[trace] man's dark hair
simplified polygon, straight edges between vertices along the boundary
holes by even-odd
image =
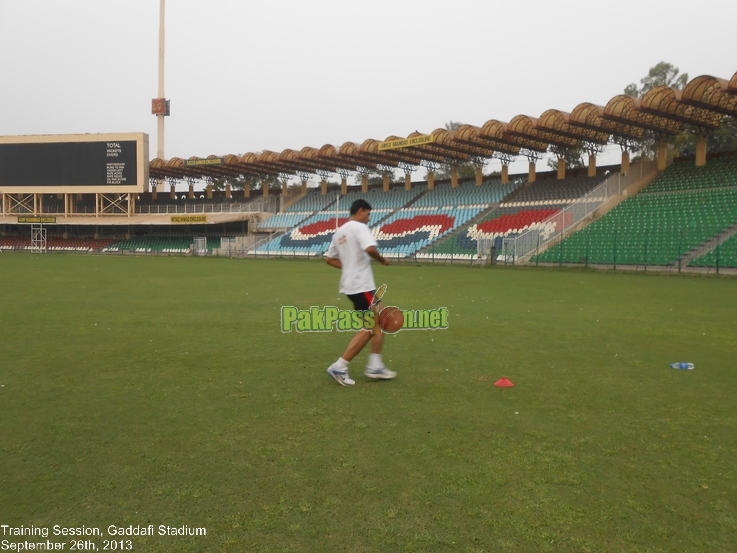
[[[365,209],[371,211],[372,207],[365,199],[359,199],[354,201],[351,205],[350,210],[350,215],[355,215],[361,209]]]

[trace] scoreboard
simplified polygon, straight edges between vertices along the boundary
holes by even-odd
[[[148,181],[148,136],[143,133],[119,133],[115,134],[8,136],[0,136],[0,193],[87,193],[142,192]]]

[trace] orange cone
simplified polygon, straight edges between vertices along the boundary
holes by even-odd
[[[509,379],[505,378],[502,378],[493,384],[496,386],[499,387],[513,387],[514,385]]]

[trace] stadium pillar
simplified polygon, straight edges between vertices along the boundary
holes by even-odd
[[[282,183],[282,196],[286,197],[288,190],[288,182],[285,180],[283,180]]]
[[[246,178],[244,182],[244,198],[250,198],[251,188],[251,180],[250,178]]]
[[[342,176],[341,179],[341,195],[346,195],[347,193],[347,181],[345,176]]]
[[[657,167],[657,171],[665,171],[667,164],[667,144],[664,142],[656,142],[657,154],[656,153]]]
[[[226,184],[225,193],[226,200],[227,199],[231,199],[231,184],[227,183],[229,184]]]
[[[301,190],[303,194],[306,194],[307,192],[307,181],[308,180],[304,179],[301,182]]]
[[[389,189],[389,173],[385,172],[383,175],[383,191],[388,193]]]
[[[154,202],[157,198],[158,185],[155,184],[152,188],[152,200],[154,200]]]
[[[475,182],[476,186],[481,186],[483,182],[483,176],[482,167],[477,165],[475,168]]]
[[[323,196],[327,194],[327,183],[325,179],[323,178],[321,181],[321,193]]]
[[[627,174],[629,170],[630,163],[630,159],[629,152],[627,151],[623,151],[622,154],[621,167],[620,172],[623,174]]]
[[[696,166],[699,167],[706,165],[707,140],[705,136],[699,136],[697,140],[696,149]]]
[[[528,183],[532,183],[536,181],[536,164],[533,160],[529,162],[528,175]]]
[[[428,190],[433,190],[434,188],[434,184],[435,172],[433,171],[428,171],[427,176]]]
[[[269,195],[269,182],[265,179],[261,181],[262,193],[264,197],[268,197]]]
[[[458,166],[454,164],[454,165],[451,166],[451,187],[453,188],[457,188],[458,184]]]
[[[175,199],[175,194],[176,188],[174,183],[171,183],[170,188],[170,199],[173,200]]]
[[[404,186],[405,191],[410,191],[411,189],[411,174],[409,173],[405,173],[405,188]]]
[[[136,195],[132,193],[128,193],[128,217],[132,217],[135,213],[135,209]]]
[[[587,173],[589,177],[595,177],[596,175],[596,156],[593,154],[589,154],[588,163],[588,173]]]
[[[208,199],[212,199],[213,195],[213,190],[212,185],[208,184],[206,188],[206,198]]]
[[[362,174],[361,183],[361,189],[362,193],[367,193],[368,191],[368,175],[365,173]]]
[[[189,200],[193,200],[194,198],[194,187],[191,183],[188,188],[188,198]]]
[[[508,169],[508,165],[504,164],[502,165],[501,178],[501,184],[504,185],[508,184],[509,180]]]
[[[558,159],[557,168],[557,180],[561,180],[565,179],[566,169],[566,162],[565,158],[560,158]]]

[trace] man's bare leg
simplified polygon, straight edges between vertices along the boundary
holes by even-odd
[[[375,335],[370,330],[362,329],[350,341],[342,357],[345,361],[350,362],[365,346]],[[372,353],[373,351],[373,343],[372,345]]]
[[[348,365],[363,348],[371,341],[371,352],[369,356],[368,366],[365,373],[369,378],[376,379],[391,379],[395,377],[396,373],[387,369],[383,363],[381,357],[381,353],[383,342],[383,333],[379,324],[376,324],[372,330],[364,329],[360,330],[350,341],[343,355],[328,369],[328,373],[339,382],[344,385],[351,385],[355,382],[347,377],[347,372],[343,373],[346,377],[337,376],[331,372],[332,370],[343,371],[347,371]],[[379,308],[374,308],[376,313]]]

